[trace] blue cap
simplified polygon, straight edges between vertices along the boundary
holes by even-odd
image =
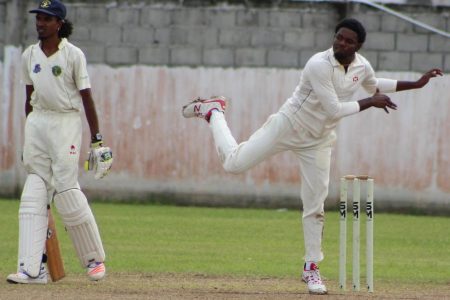
[[[43,0],[37,9],[30,10],[29,13],[41,13],[49,15],[58,17],[60,19],[64,20],[66,16],[66,8],[64,4],[57,0]]]

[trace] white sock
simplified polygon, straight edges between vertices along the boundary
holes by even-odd
[[[212,122],[214,118],[221,117],[223,117],[224,114],[216,109],[211,112],[211,116],[209,121]]]

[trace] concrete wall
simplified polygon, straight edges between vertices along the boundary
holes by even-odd
[[[76,32],[71,40],[85,50],[103,133],[116,158],[112,174],[103,181],[94,181],[91,175],[80,173],[81,184],[90,196],[111,200],[170,201],[183,204],[288,207],[298,207],[300,182],[297,163],[290,153],[281,154],[239,176],[228,175],[222,171],[206,124],[197,120],[183,120],[180,107],[189,99],[201,95],[222,94],[233,98],[227,117],[231,128],[238,141],[246,140],[290,95],[298,82],[302,66],[312,53],[330,47],[333,26],[343,15],[354,16],[363,21],[370,33],[363,53],[373,62],[380,76],[408,80],[417,79],[422,71],[434,66],[450,71],[449,39],[427,32],[385,14],[357,5],[304,4],[245,6],[238,3],[192,6],[175,1],[144,1],[108,2],[68,1],[69,18],[74,22]],[[335,205],[338,197],[338,183],[340,175],[351,173],[368,173],[375,177],[377,209],[406,209],[440,212],[450,211],[450,146],[449,141],[450,115],[449,76],[435,80],[423,90],[399,93],[391,96],[400,106],[400,110],[389,115],[373,109],[343,120],[338,130],[339,137],[333,156],[329,205]],[[35,40],[33,17],[24,12],[35,6],[23,0],[0,1],[0,26],[0,46],[4,49],[0,61],[0,195],[18,196],[25,177],[20,161],[23,136],[24,113],[23,109],[24,89],[20,82],[19,70],[21,49],[10,45],[27,45]],[[449,30],[448,7],[404,6],[403,11],[443,30]],[[85,138],[84,149],[89,149]]]
[[[151,1],[67,1],[68,17],[76,26],[71,40],[84,50],[90,63],[102,63],[114,66],[123,65],[208,66],[217,67],[256,67],[301,68],[313,53],[330,47],[335,24],[346,15],[361,19],[368,31],[368,39],[362,51],[371,61],[376,70],[405,71],[425,71],[432,65],[450,72],[450,39],[424,30],[389,14],[360,4],[312,3],[282,1],[280,5],[274,5],[277,1],[262,0],[254,1],[187,1]],[[0,0],[0,45],[28,45],[36,40],[34,17],[26,12],[36,6],[35,1],[15,0]],[[429,4],[420,6],[414,5],[397,5],[391,6],[400,12],[444,31],[450,31],[450,6],[433,6]]]
[[[207,124],[201,120],[186,120],[181,115],[181,107],[189,99],[198,95],[225,94],[233,99],[226,115],[232,132],[239,141],[247,139],[251,133],[261,126],[270,114],[276,111],[292,92],[299,79],[300,71],[295,69],[253,68],[206,68],[139,66],[114,68],[104,65],[92,65],[88,68],[92,78],[94,96],[99,113],[106,144],[112,147],[116,161],[110,175],[102,181],[95,181],[91,174],[80,173],[81,184],[90,196],[111,200],[159,201],[186,204],[285,207],[299,207],[299,167],[293,155],[289,153],[278,155],[241,175],[227,175],[221,168]],[[388,115],[381,110],[372,109],[342,120],[338,132],[339,137],[333,156],[329,205],[336,205],[339,177],[344,174],[370,174],[376,179],[376,209],[406,209],[440,212],[450,212],[450,139],[450,96],[448,92],[450,77],[446,76],[435,80],[422,90],[393,94],[392,98],[399,106],[399,110]],[[0,132],[0,186],[1,194],[13,194],[20,190],[25,177],[20,162],[24,121],[23,104],[23,88],[18,80],[20,49],[9,47],[0,77],[3,81]],[[400,72],[380,72],[379,76],[408,80],[416,79],[420,74]],[[82,148],[88,150],[87,138]],[[90,136],[85,125],[85,136]]]

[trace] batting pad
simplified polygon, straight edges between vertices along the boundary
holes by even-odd
[[[84,193],[78,189],[71,189],[55,195],[54,200],[55,205],[64,223],[73,243],[81,264],[83,268],[86,268],[90,262],[94,261],[99,262],[103,262],[105,258],[105,255],[100,236],[97,225]]]
[[[46,241],[48,224],[47,205],[48,196],[45,182],[37,175],[31,174],[27,177],[21,197],[19,212],[19,240],[18,269],[25,271],[30,277],[37,277],[39,274]]]

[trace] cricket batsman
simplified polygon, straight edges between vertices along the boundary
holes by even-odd
[[[71,238],[81,265],[91,280],[101,280],[105,275],[105,254],[97,225],[87,200],[78,183],[78,170],[82,133],[82,122],[80,113],[83,105],[91,134],[90,168],[95,170],[95,178],[100,178],[106,175],[113,161],[111,151],[108,147],[104,147],[98,124],[97,114],[91,94],[90,83],[83,52],[67,40],[73,29],[72,23],[66,19],[66,6],[58,0],[42,0],[37,8],[29,12],[35,14],[36,26],[39,42],[28,47],[22,55],[22,75],[26,90],[25,111],[26,115],[23,163],[28,174],[20,200],[19,215],[19,239],[17,272],[7,276],[8,283],[37,284],[47,284],[47,270],[43,261],[48,223],[47,204],[52,199]]]

